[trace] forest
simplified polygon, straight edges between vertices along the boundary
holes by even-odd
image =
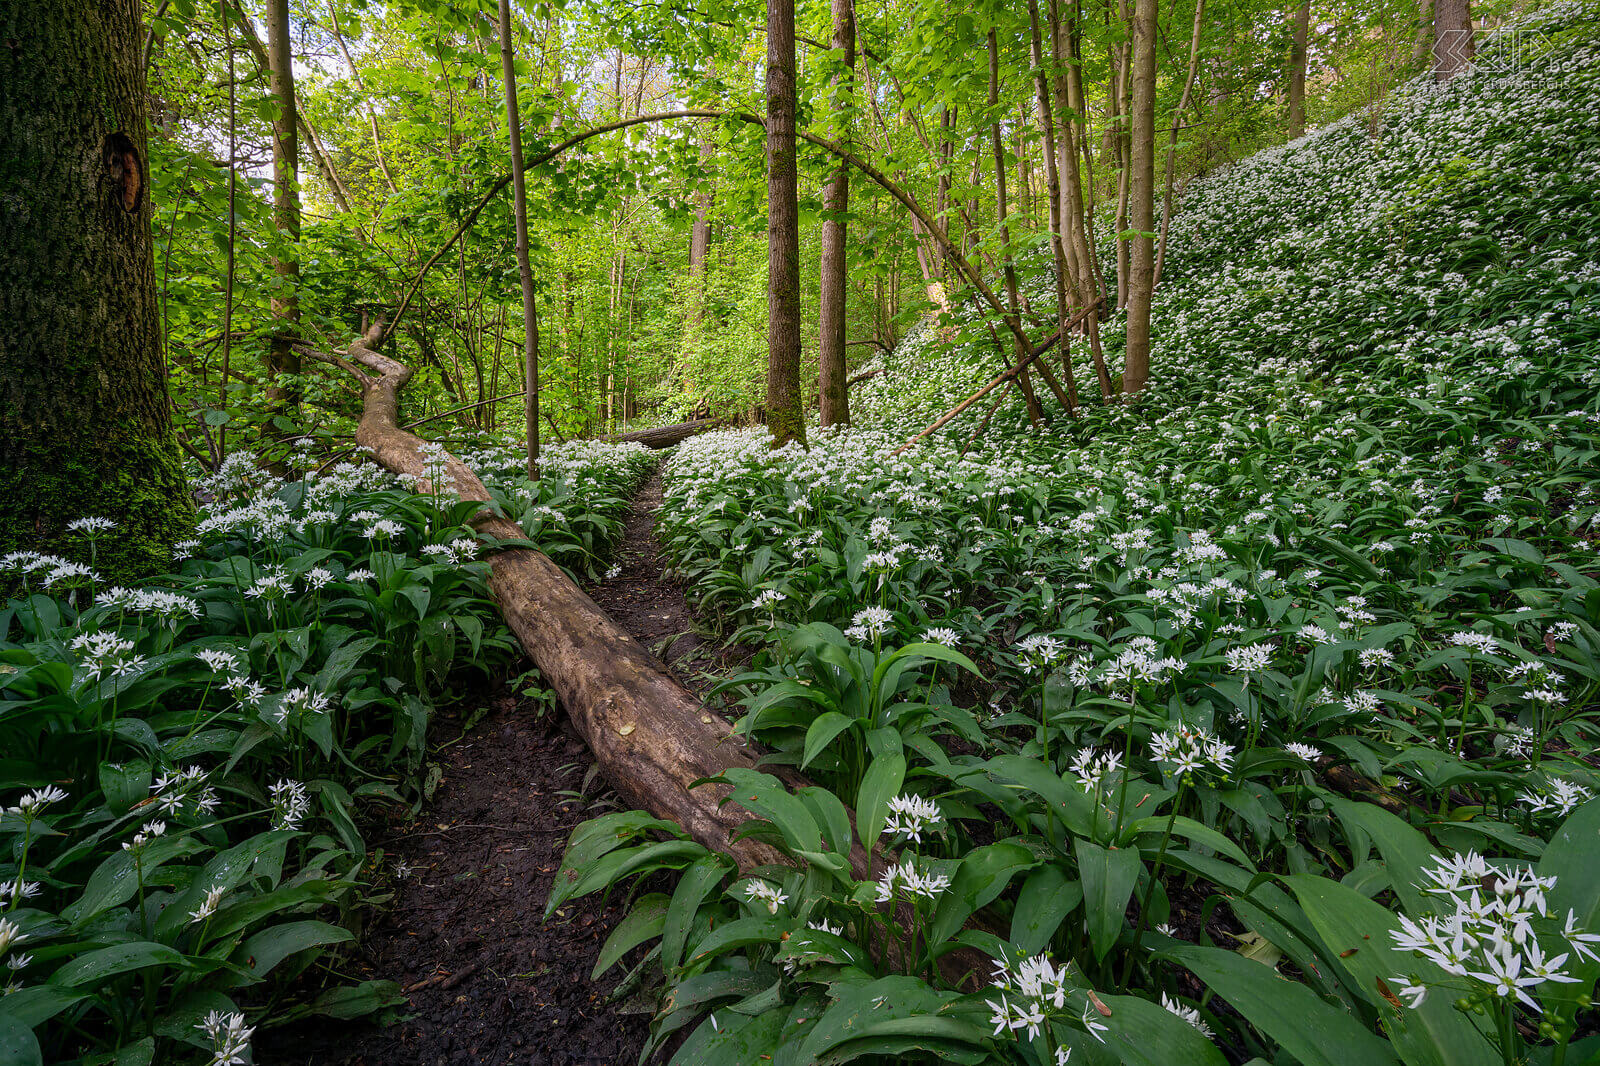
[[[1591,0],[57,0],[0,1],[0,1066],[468,1066],[1581,1066],[1600,1059],[1600,151],[1600,2]]]

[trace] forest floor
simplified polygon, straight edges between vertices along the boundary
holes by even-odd
[[[256,1050],[258,1063],[315,1066],[449,1066],[514,1063],[518,1066],[634,1066],[648,1033],[648,1004],[634,1014],[609,1001],[623,971],[614,970],[595,983],[588,979],[600,947],[625,910],[625,900],[594,895],[571,901],[545,923],[542,912],[572,828],[612,804],[600,783],[585,789],[595,762],[564,716],[507,691],[479,702],[486,713],[441,721],[441,735],[479,718],[437,753],[444,779],[418,817],[378,842],[407,874],[397,883],[397,898],[375,919],[345,971],[347,977],[396,980],[410,1001],[391,1026],[313,1018],[262,1035]],[[739,666],[747,651],[721,648],[698,632],[681,587],[666,579],[653,534],[662,491],[659,470],[638,492],[613,562],[621,569],[588,590],[596,602],[698,695]]]

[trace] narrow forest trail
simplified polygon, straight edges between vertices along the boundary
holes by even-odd
[[[588,980],[600,947],[625,910],[620,900],[590,896],[566,904],[546,925],[541,915],[567,839],[575,825],[608,807],[599,782],[577,797],[595,762],[562,715],[507,691],[466,716],[470,728],[444,744],[437,757],[443,776],[435,793],[416,820],[373,842],[387,853],[375,891],[385,891],[396,862],[405,875],[392,880],[396,896],[364,936],[344,976],[360,980],[394,979],[409,996],[404,1019],[386,1027],[313,1018],[261,1035],[258,1063],[304,1066],[634,1066],[647,1035],[648,1013],[621,1013],[607,999],[622,975],[615,969],[593,984]],[[739,657],[698,636],[682,588],[665,579],[654,532],[663,486],[659,468],[637,493],[614,559],[615,573],[587,590],[598,605],[662,660],[697,694],[712,683],[713,673],[734,668]],[[441,738],[462,727],[458,717],[440,722]]]

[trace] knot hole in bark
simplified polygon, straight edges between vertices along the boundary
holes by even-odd
[[[104,149],[104,165],[111,180],[113,193],[123,209],[131,213],[138,209],[143,185],[143,165],[136,146],[124,132],[114,132],[106,138]]]

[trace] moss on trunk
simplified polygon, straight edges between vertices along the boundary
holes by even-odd
[[[115,520],[119,528],[99,543],[98,569],[112,578],[158,569],[168,561],[170,545],[192,526],[192,506],[173,436],[155,302],[140,9],[135,0],[0,1],[0,155],[0,322],[0,501],[0,553],[21,548],[60,551],[82,560],[64,529],[75,518],[94,514]]]

